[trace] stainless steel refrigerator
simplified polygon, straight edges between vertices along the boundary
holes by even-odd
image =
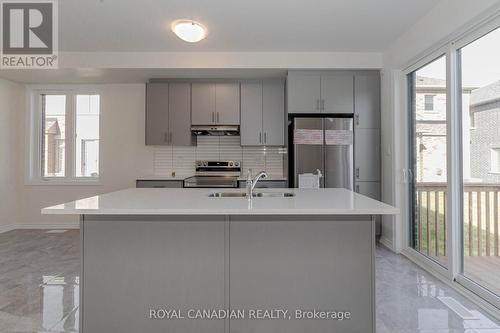
[[[344,115],[337,117],[306,117],[298,116],[291,119],[291,144],[293,144],[292,160],[290,165],[293,169],[293,187],[298,187],[299,182],[298,179],[299,174],[310,173],[316,174],[318,169],[323,177],[320,178],[320,187],[331,188],[344,188],[353,190],[354,174],[353,167],[354,161],[353,136],[353,117]]]

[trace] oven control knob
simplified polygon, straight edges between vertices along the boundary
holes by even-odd
[[[231,167],[235,165],[234,164],[233,162],[229,162],[229,166]]]
[[[206,162],[203,162],[204,167],[205,166],[208,166],[208,162],[204,161]]]

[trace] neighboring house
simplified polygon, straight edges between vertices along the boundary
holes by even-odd
[[[500,183],[500,81],[472,91],[470,102],[470,114],[471,130],[470,139],[471,176],[476,182],[491,183]]]
[[[56,118],[46,118],[45,129],[45,139],[44,146],[45,150],[43,163],[44,163],[45,176],[49,177],[58,175],[63,169],[64,159],[64,141],[58,119]]]
[[[446,80],[418,76],[416,79],[416,151],[416,182],[447,182],[446,163],[446,143],[447,139],[446,124]],[[468,100],[473,88],[464,88],[463,91],[464,108],[468,108]],[[464,110],[464,114],[468,114],[468,110]],[[467,148],[464,153],[468,154]]]

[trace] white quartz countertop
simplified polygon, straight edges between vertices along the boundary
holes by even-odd
[[[85,214],[92,215],[391,215],[400,213],[397,208],[345,189],[259,189],[254,192],[295,192],[295,197],[258,197],[251,200],[244,198],[216,198],[207,196],[213,192],[241,192],[241,189],[181,189],[159,188],[133,188],[105,194],[61,204],[42,209],[42,214],[79,215]]]

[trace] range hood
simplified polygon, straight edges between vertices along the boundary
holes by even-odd
[[[239,126],[235,125],[197,125],[191,127],[192,134],[199,136],[239,136]]]

